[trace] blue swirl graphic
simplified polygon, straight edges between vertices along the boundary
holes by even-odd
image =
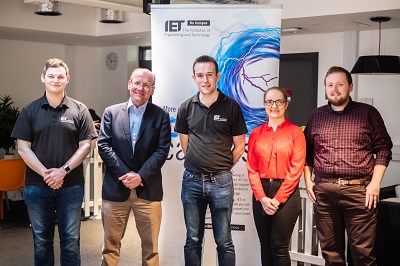
[[[176,117],[171,116],[170,118],[171,132],[171,137],[174,138],[178,137],[178,133],[174,131],[175,126],[176,122]]]
[[[250,87],[265,92],[266,89],[270,87],[269,83],[279,77],[273,77],[268,73],[262,73],[256,76],[250,76],[246,74],[246,67],[265,59],[280,59],[280,28],[254,28],[231,33],[227,36],[222,38],[219,43],[215,58],[220,68],[221,76],[218,86],[222,92],[237,101],[241,107],[244,115],[248,131],[248,135],[252,130],[265,122],[267,118],[263,107],[254,107],[250,105],[245,89],[245,83],[247,88]],[[261,83],[263,86],[257,85]]]

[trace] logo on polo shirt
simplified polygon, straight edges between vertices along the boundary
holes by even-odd
[[[214,121],[227,122],[227,119],[225,118],[221,118],[220,115],[214,115]]]
[[[69,119],[66,117],[61,117],[61,123],[68,123],[73,124],[74,123],[73,120]]]

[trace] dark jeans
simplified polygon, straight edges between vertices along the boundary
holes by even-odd
[[[278,211],[273,215],[267,215],[263,209],[261,203],[255,199],[253,194],[253,215],[261,247],[261,260],[263,266],[290,266],[291,262],[289,252],[289,245],[293,229],[301,210],[301,206],[299,189],[297,187],[296,189],[285,203],[280,205]],[[264,190],[266,189],[264,185]]]
[[[202,246],[205,227],[205,218],[207,206],[210,208],[214,238],[217,246],[218,262],[220,266],[235,266],[235,251],[231,235],[231,217],[233,205],[233,185],[232,174],[229,170],[221,172],[210,177],[202,177],[200,174],[185,170],[183,176],[181,196],[184,212],[184,217],[187,231],[186,242],[184,248],[185,266],[201,266]]]
[[[80,240],[81,208],[83,199],[84,191],[83,185],[62,188],[55,190],[48,187],[40,187],[31,185],[24,188],[25,203],[29,212],[32,228],[34,244],[34,257],[36,266],[54,266],[54,243],[55,221],[55,212],[57,213],[58,223],[58,227],[60,242],[60,262],[61,266],[77,266],[81,265],[80,248]]]
[[[314,208],[317,229],[323,256],[326,262],[325,265],[346,265],[345,258],[345,229],[346,229],[354,266],[369,265],[376,265],[376,261],[374,253],[374,247],[377,219],[377,209],[369,209],[365,207],[365,195],[366,197],[365,185],[341,185],[330,183],[316,183],[314,187],[314,192],[316,196],[316,204]]]

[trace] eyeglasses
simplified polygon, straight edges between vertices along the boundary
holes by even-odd
[[[148,83],[143,83],[135,82],[131,80],[128,80],[128,84],[134,86],[132,87],[139,89],[137,88],[142,88],[148,90],[149,90],[149,89],[154,87],[154,85],[146,84]]]
[[[268,100],[264,101],[264,104],[267,106],[271,106],[275,103],[277,106],[281,106],[287,101],[280,99],[274,101],[272,100]]]

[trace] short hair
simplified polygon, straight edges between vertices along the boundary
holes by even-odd
[[[205,63],[210,62],[214,64],[215,66],[216,73],[218,73],[218,64],[216,60],[212,57],[207,55],[204,55],[197,57],[193,64],[192,69],[193,67],[193,74],[195,74],[195,72],[194,68],[197,63]]]
[[[56,58],[51,58],[53,59],[48,59],[46,62],[42,72],[42,75],[45,75],[48,68],[53,68],[62,67],[66,69],[66,74],[68,77],[69,73],[69,69],[67,65],[64,61],[61,60]]]
[[[348,84],[351,85],[353,83],[352,80],[351,74],[345,69],[341,67],[337,66],[334,66],[330,67],[326,74],[325,78],[324,79],[324,85],[326,85],[326,79],[328,76],[329,75],[333,73],[345,73]]]
[[[131,74],[131,77],[135,72],[140,71],[145,71],[150,73],[153,77],[153,84],[150,85],[154,86],[155,85],[156,79],[155,74],[153,72],[146,68],[142,68],[138,67],[139,68],[134,69]]]
[[[282,88],[283,87],[274,86],[269,88],[265,91],[263,101],[265,101],[265,98],[268,92],[272,90],[277,90],[281,92],[283,94],[284,98],[285,101],[288,102],[288,98],[290,97],[286,89]]]

